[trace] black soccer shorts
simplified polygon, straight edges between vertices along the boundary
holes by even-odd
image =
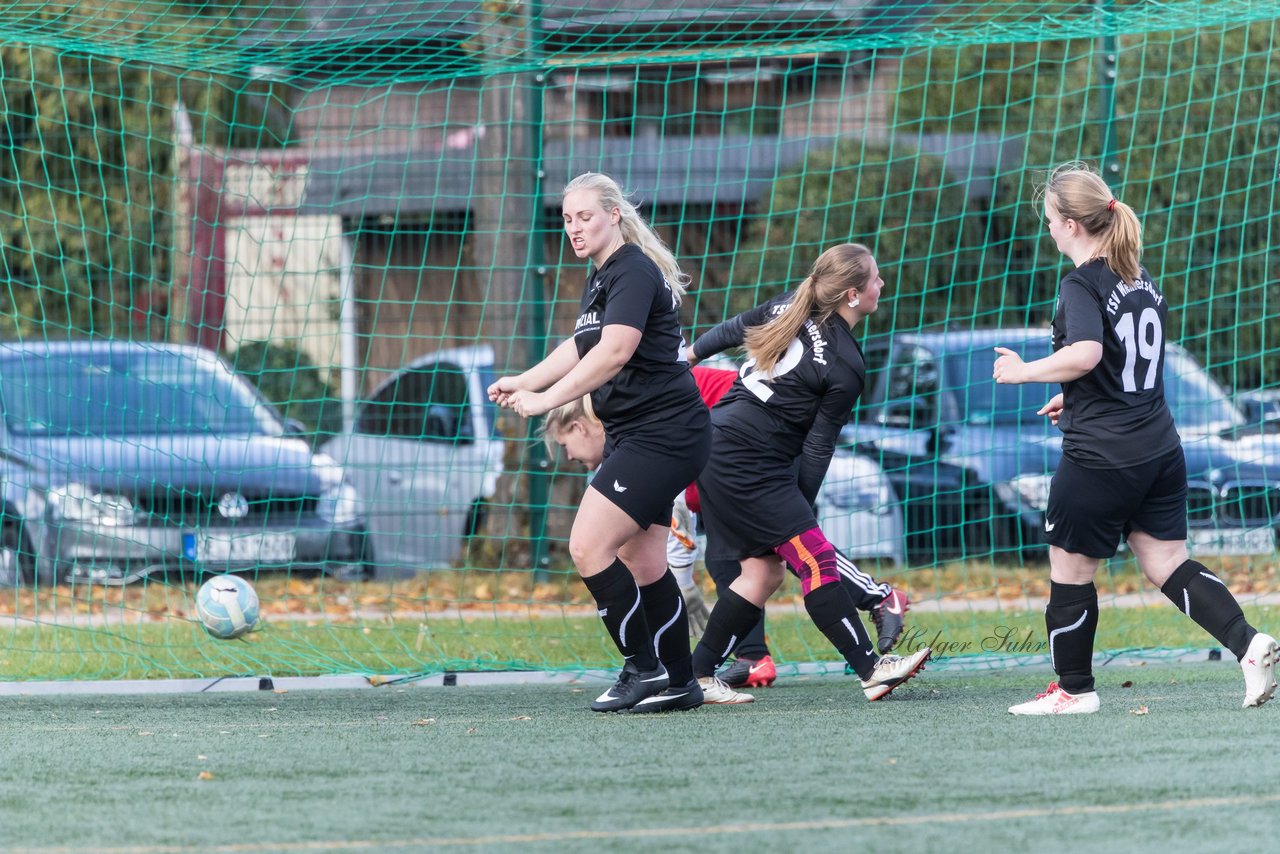
[[[1162,456],[1140,465],[1113,469],[1099,469],[1083,467],[1064,457],[1053,476],[1045,519],[1045,541],[1070,553],[1101,559],[1113,557],[1122,541],[1133,530],[1140,530],[1159,540],[1181,541],[1187,538],[1187,480],[1185,458],[1180,446]]]
[[[665,529],[671,524],[674,499],[692,483],[702,471],[710,452],[711,432],[708,417],[689,427],[670,427],[658,435],[629,435],[606,445],[606,455],[590,484],[645,529],[656,523]]]
[[[713,452],[698,482],[703,521],[707,536],[707,560],[732,560],[772,554],[774,549],[794,536],[817,526],[813,508],[801,493],[797,481],[797,469],[795,463],[775,459],[733,439],[731,435],[713,426]]]

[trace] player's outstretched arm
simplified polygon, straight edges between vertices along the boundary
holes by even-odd
[[[766,324],[783,308],[791,301],[792,295],[788,294],[767,301],[720,323],[695,340],[687,350],[693,357],[688,360],[693,364],[729,349],[743,345],[747,329]]]
[[[1066,346],[1049,356],[1029,363],[1022,360],[1018,353],[1005,347],[994,348],[998,354],[993,367],[993,378],[1000,384],[1019,384],[1035,382],[1048,383],[1070,382],[1086,375],[1101,361],[1103,349],[1100,341],[1080,341]]]

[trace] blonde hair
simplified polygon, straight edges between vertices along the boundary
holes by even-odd
[[[1126,283],[1132,284],[1139,278],[1142,243],[1141,226],[1136,214],[1130,206],[1114,198],[1110,188],[1099,174],[1083,162],[1072,161],[1054,169],[1040,194],[1064,219],[1074,220],[1090,235],[1101,240],[1097,257],[1102,258],[1109,268]]]
[[[672,252],[658,234],[640,215],[636,207],[626,197],[619,185],[609,176],[601,173],[587,172],[572,179],[563,190],[562,199],[572,192],[580,190],[590,190],[596,193],[602,208],[608,213],[616,207],[621,213],[619,225],[624,241],[638,246],[657,266],[679,302],[686,293],[690,277],[682,272]]]
[[[782,313],[766,324],[748,329],[745,338],[747,354],[756,360],[757,370],[768,374],[799,333],[805,321],[811,318],[818,324],[823,323],[836,311],[849,289],[862,290],[869,284],[873,259],[870,251],[865,245],[850,243],[829,248],[815,261],[809,274],[797,289],[794,299]]]
[[[558,452],[559,444],[554,438],[576,421],[583,421],[593,424],[602,424],[595,414],[589,393],[581,397],[550,410],[544,417],[544,422],[538,433],[552,457]]]

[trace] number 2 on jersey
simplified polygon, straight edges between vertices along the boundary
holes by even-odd
[[[745,387],[762,401],[766,402],[775,394],[766,381],[778,378],[795,368],[804,356],[804,347],[799,339],[793,339],[787,349],[774,365],[772,371],[767,374],[755,370],[756,358],[750,358],[741,367],[740,376]]]
[[[1125,348],[1125,363],[1122,375],[1123,389],[1127,392],[1139,391],[1136,384],[1136,364],[1139,356],[1147,362],[1147,369],[1143,379],[1142,391],[1154,389],[1158,369],[1163,353],[1163,334],[1158,313],[1154,308],[1146,307],[1135,324],[1133,311],[1124,313],[1114,326],[1115,331]]]

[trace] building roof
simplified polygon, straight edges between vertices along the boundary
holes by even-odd
[[[930,3],[917,0],[703,0],[542,0],[540,6],[542,26],[546,32],[574,32],[661,24],[686,31],[694,23],[702,27],[719,22],[830,22],[855,20],[864,16],[869,9],[914,11]],[[483,3],[472,0],[287,0],[275,3],[246,22],[254,32],[277,43],[284,41],[350,40],[353,36],[399,40],[416,36],[435,38],[448,31],[464,36],[475,32],[497,4]],[[522,9],[527,12],[534,6],[528,2]]]
[[[508,0],[512,8],[538,17],[540,38],[535,49],[524,32],[492,33],[495,45],[505,40],[504,61],[516,64],[566,63],[588,56],[613,60],[661,51],[693,51],[721,46],[830,41],[902,31],[924,16],[932,0],[622,0],[542,0],[541,4]],[[237,42],[245,61],[284,79],[300,76],[352,79],[411,73],[428,77],[440,73],[459,74],[494,57],[476,49],[477,38],[501,19],[492,11],[502,0],[277,0],[239,21],[242,30]]]
[[[834,145],[835,137],[792,137],[730,135],[671,138],[647,137],[547,142],[544,153],[543,199],[548,209],[558,207],[560,190],[570,178],[587,170],[610,173],[641,205],[692,205],[740,208],[766,197],[777,178],[800,165],[811,152]],[[441,152],[391,151],[369,153],[341,152],[318,154],[310,159],[306,186],[299,210],[303,213],[332,213],[353,217],[390,216],[416,219],[468,210],[478,192],[477,175],[485,166],[473,145]],[[1014,163],[1022,142],[993,134],[954,136],[938,134],[910,139],[920,151],[943,157],[952,176],[968,185],[971,196],[989,197],[993,176],[1003,163]],[[519,161],[507,161],[503,169],[517,168]]]

